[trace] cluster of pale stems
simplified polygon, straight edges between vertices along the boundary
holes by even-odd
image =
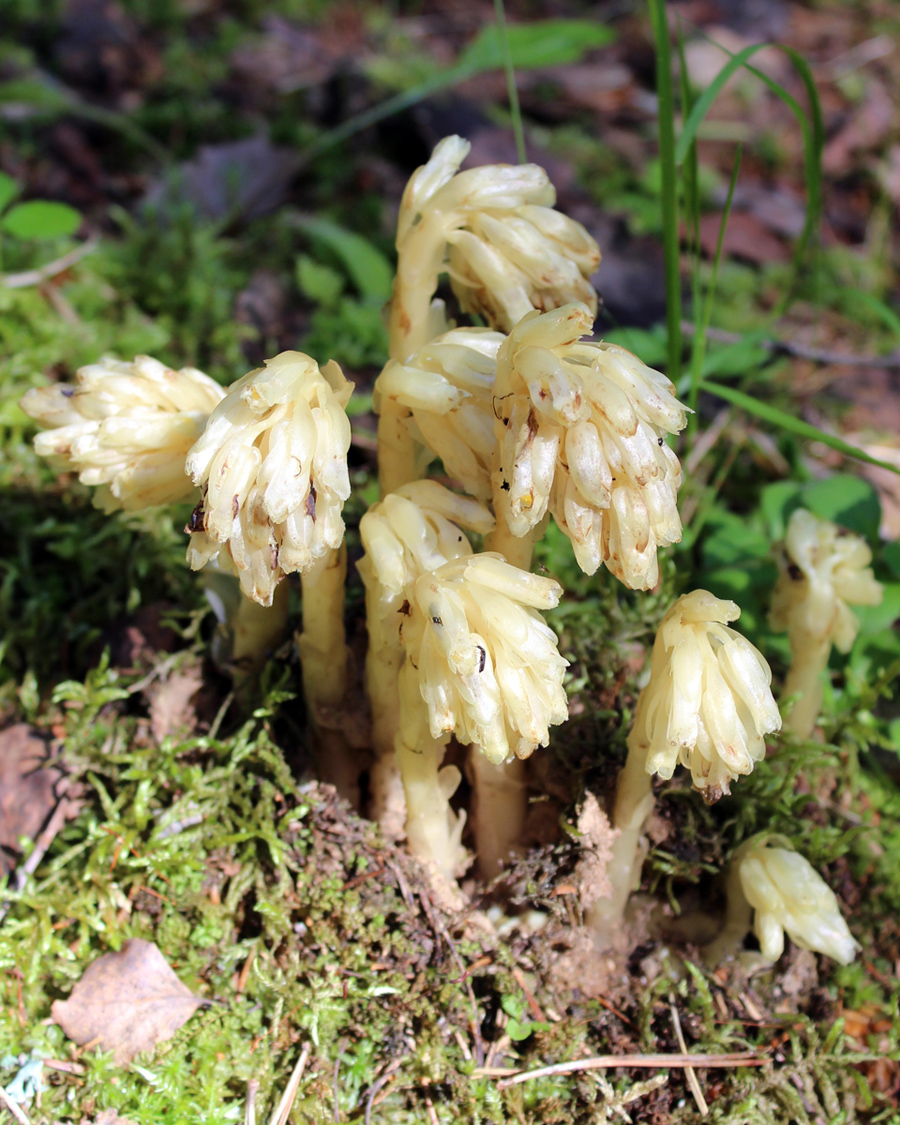
[[[461,168],[469,143],[456,136],[444,139],[407,184],[398,216],[398,272],[389,309],[390,357],[375,387],[381,496],[360,521],[369,646],[364,675],[369,708],[370,814],[425,862],[435,880],[452,880],[466,868],[465,812],[450,805],[461,771],[442,762],[451,736],[468,748],[473,848],[483,876],[494,875],[514,853],[527,813],[525,761],[567,717],[565,661],[541,612],[557,605],[563,591],[557,581],[531,573],[532,547],[551,516],[571,542],[578,564],[589,575],[604,565],[629,588],[647,591],[658,583],[657,550],[680,540],[680,463],[666,439],[683,429],[687,414],[668,380],[619,346],[592,340],[598,246],[582,226],[554,210],[555,192],[542,168],[532,165]],[[251,673],[285,634],[286,575],[300,572],[304,624],[298,639],[304,689],[320,773],[357,804],[363,750],[350,722],[352,674],[344,633],[345,548],[342,508],[350,493],[348,403],[352,389],[337,364],[286,351],[224,389],[196,369],[171,370],[153,359],[105,360],[79,370],[76,383],[30,391],[21,405],[41,426],[35,449],[91,486],[103,511],[133,511],[195,497],[187,561],[241,587],[231,619],[234,668]],[[679,598],[660,623],[612,806],[611,892],[588,911],[600,948],[618,932],[643,859],[641,832],[653,806],[652,775],[669,778],[680,764],[710,802],[765,755],[765,736],[782,725],[765,659],[730,624],[741,615],[738,606],[697,589]],[[787,722],[801,738],[811,734],[821,701],[821,681],[832,643],[846,651],[858,625],[848,606],[879,600],[866,544],[799,510],[788,527],[772,618],[791,638]],[[795,942],[848,962],[856,948],[831,892],[802,856],[761,836],[743,846],[732,861],[723,949],[755,927],[764,955],[778,958],[786,930]],[[435,293],[444,272],[463,312],[477,315],[492,327],[451,327]],[[461,492],[424,478],[436,457]],[[466,532],[483,537],[483,550],[475,553]]]

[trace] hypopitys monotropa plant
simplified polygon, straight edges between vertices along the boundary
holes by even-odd
[[[371,714],[371,742],[374,755],[370,785],[370,812],[390,837],[399,838],[406,830],[406,803],[394,746],[400,726],[399,674],[405,658],[400,629],[409,608],[409,593],[419,576],[473,550],[462,528],[485,534],[493,525],[493,517],[483,504],[456,494],[434,481],[420,480],[404,486],[371,507],[359,524],[365,554],[357,565],[366,590],[366,607],[369,644],[366,660],[366,688]],[[461,778],[449,768],[441,775],[441,792],[454,792]],[[456,834],[456,819],[449,820],[448,834]],[[443,847],[455,854],[459,843]]]
[[[816,517],[805,509],[798,509],[791,516],[784,541],[778,554],[780,574],[773,594],[770,619],[773,629],[788,631],[792,662],[782,691],[785,696],[798,696],[785,719],[785,726],[801,738],[807,738],[813,731],[823,698],[823,678],[832,646],[845,653],[851,649],[859,629],[859,623],[849,606],[854,605],[878,605],[884,592],[871,571],[872,553],[864,539],[854,534],[842,531],[833,523]]]
[[[412,588],[408,611],[400,629],[406,658],[400,673],[401,727],[396,749],[406,788],[409,826],[417,815],[415,794],[406,783],[405,762],[420,764],[424,748],[455,735],[460,743],[471,745],[497,767],[511,758],[524,759],[549,740],[549,726],[564,722],[569,715],[562,680],[568,662],[557,653],[557,639],[537,611],[556,606],[563,589],[555,581],[520,571],[495,554],[463,556],[419,577]],[[508,834],[502,831],[504,789],[496,787],[493,808],[482,812],[482,832],[492,832],[491,852],[504,849]],[[511,812],[519,829],[520,794],[513,792]],[[442,856],[431,856],[441,870]],[[492,829],[485,815],[498,822]]]
[[[657,549],[682,538],[676,497],[682,478],[680,463],[665,439],[686,425],[686,408],[676,399],[673,384],[618,345],[580,339],[592,330],[593,316],[585,305],[571,304],[544,314],[527,313],[500,348],[493,402],[496,438],[493,491],[497,527],[489,545],[522,565],[529,566],[534,536],[548,510],[572,543],[578,564],[589,575],[602,564],[632,589],[651,589],[658,581]]]
[[[860,947],[850,932],[835,895],[805,857],[796,852],[787,838],[764,833],[753,837],[739,848],[730,862],[726,881],[727,909],[725,926],[720,936],[705,951],[706,960],[715,967],[725,956],[738,952],[751,927],[758,940],[762,957],[774,963],[783,954],[785,933],[800,947],[824,954],[845,965],[853,961]]]
[[[271,605],[275,590],[287,573],[300,572],[303,588],[303,632],[296,638],[301,657],[304,691],[313,724],[320,772],[356,805],[358,766],[342,732],[342,707],[347,694],[347,654],[343,617],[346,560],[342,508],[350,493],[347,457],[351,435],[346,410],[353,388],[333,361],[322,367],[304,353],[286,351],[238,380],[212,412],[204,430],[187,455],[184,467],[203,495],[192,518],[188,562],[196,570],[215,559],[220,567],[233,567],[247,596],[262,605]]]
[[[437,145],[430,160],[411,176],[401,201],[396,240],[398,263],[390,309],[390,357],[402,363],[448,328],[442,302],[433,300],[441,271],[449,271],[453,287],[465,311],[483,315],[491,328],[508,331],[531,309],[550,309],[577,299],[596,310],[597,296],[588,280],[599,264],[600,252],[595,241],[581,225],[553,210],[555,191],[544,170],[535,165],[492,165],[458,171],[471,146],[464,139],[451,135]],[[406,410],[389,396],[381,397],[379,429],[379,473],[383,491],[390,492],[419,475],[414,448],[402,423]]]
[[[653,807],[652,775],[671,778],[678,763],[690,769],[693,785],[710,804],[729,792],[731,783],[750,772],[765,753],[765,736],[781,727],[781,719],[771,691],[771,672],[765,659],[751,643],[727,625],[741,615],[736,603],[719,599],[703,589],[679,597],[661,621],[652,650],[649,682],[639,696],[633,725],[627,739],[628,755],[617,784],[612,825],[620,832],[613,845],[613,858],[608,871],[613,890],[610,897],[597,901],[589,918],[601,944],[611,941],[620,923],[629,895],[639,877],[641,862],[640,839],[642,828]]]

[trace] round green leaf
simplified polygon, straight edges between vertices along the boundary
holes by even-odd
[[[0,211],[2,211],[8,204],[19,192],[19,187],[15,180],[7,174],[0,172]]]
[[[0,227],[9,234],[19,238],[43,240],[69,236],[75,233],[83,220],[79,212],[65,204],[47,201],[32,201],[15,205],[0,219]]]

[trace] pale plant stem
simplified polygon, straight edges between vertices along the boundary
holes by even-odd
[[[472,745],[469,751],[469,770],[474,792],[472,808],[472,826],[479,874],[486,879],[493,878],[509,865],[522,838],[527,812],[526,763],[516,758],[504,764],[494,764],[483,754],[478,746]]]
[[[446,243],[443,215],[427,217],[408,235],[399,251],[398,265],[389,315],[389,357],[402,363],[427,343],[436,334],[432,303]],[[381,402],[378,426],[378,450],[379,482],[383,496],[420,477],[415,446],[402,421],[410,412],[394,400],[385,397]]]
[[[642,859],[640,852],[640,838],[642,828],[653,807],[652,780],[646,769],[646,747],[629,746],[626,763],[618,778],[612,825],[618,832],[612,846],[607,872],[612,888],[611,896],[598,899],[587,913],[588,926],[593,929],[598,947],[603,948],[612,944],[621,926],[627,901],[639,878]]]
[[[393,840],[400,839],[405,831],[406,803],[394,747],[399,724],[400,706],[398,678],[404,659],[404,653],[397,628],[391,629],[388,623],[391,617],[399,613],[399,605],[386,610],[382,602],[382,587],[377,583],[372,590],[367,588],[366,594],[369,641],[365,670],[366,688],[371,714],[371,740],[374,757],[370,778],[370,801],[369,814],[381,827],[386,836]]]
[[[303,600],[303,629],[296,639],[301,659],[303,688],[312,726],[316,760],[320,778],[333,785],[354,808],[358,808],[360,763],[358,753],[350,746],[340,724],[348,693],[347,675],[348,661],[344,624],[344,588],[347,568],[346,549],[342,546],[323,555],[302,578]]]
[[[823,676],[828,663],[831,649],[830,637],[820,638],[810,637],[807,644],[792,646],[792,663],[785,681],[782,696],[798,695],[799,697],[784,720],[784,727],[802,739],[810,738],[819,714],[824,693]]]
[[[751,929],[753,909],[745,897],[739,875],[738,864],[735,856],[730,863],[726,880],[726,914],[724,926],[717,938],[707,945],[703,951],[704,960],[712,968],[717,967],[726,957],[735,953],[741,948],[744,938]]]
[[[435,868],[440,875],[449,880],[454,879],[462,855],[461,836],[466,814],[454,814],[448,801],[459,782],[459,772],[453,767],[441,768],[446,744],[430,735],[426,721],[420,727],[415,747],[408,746],[400,735],[396,742],[396,756],[403,782],[407,806],[406,828],[408,847],[413,854]]]
[[[234,615],[230,623],[232,631],[232,663],[235,669],[235,682],[237,686],[259,674],[271,652],[283,642],[287,633],[287,616],[289,600],[288,584],[284,580],[276,585],[271,606],[263,606],[241,593]]]

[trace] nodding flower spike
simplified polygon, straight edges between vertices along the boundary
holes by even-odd
[[[448,268],[452,286],[465,312],[483,315],[491,327],[508,332],[529,310],[554,308],[571,301],[582,301],[596,309],[598,299],[588,279],[599,265],[600,253],[595,241],[581,225],[554,210],[555,192],[544,170],[535,165],[490,165],[458,171],[471,146],[462,137],[450,136],[438,143],[429,161],[410,178],[401,202],[397,239],[399,262],[391,315],[394,358],[404,361],[421,346],[423,325],[414,323],[426,314],[442,268]]]
[[[618,345],[578,340],[593,327],[589,308],[574,303],[544,314],[532,313],[523,318],[500,349],[493,403],[500,456],[493,486],[508,493],[508,525],[515,536],[527,535],[549,509],[561,530],[571,539],[578,564],[590,575],[602,564],[631,588],[650,589],[658,582],[657,548],[677,542],[682,535],[676,495],[683,476],[678,459],[664,439],[686,425],[686,408],[675,398],[673,384]]]
[[[500,764],[513,755],[526,759],[538,745],[547,745],[550,726],[564,722],[569,714],[562,679],[568,662],[557,653],[557,639],[536,610],[556,605],[562,591],[557,582],[518,570],[496,554],[465,555],[417,578],[412,592],[409,615],[402,621],[401,636],[407,654],[400,689],[409,692],[415,683],[427,709],[432,737],[439,738],[453,732],[461,743],[475,743],[492,762]]]
[[[29,391],[20,402],[23,410],[46,428],[35,437],[35,450],[61,469],[77,472],[82,483],[95,488],[93,503],[107,513],[117,510],[134,511],[181,501],[196,491],[184,468],[187,453],[202,431],[209,414],[224,397],[225,391],[209,377],[191,367],[176,371],[147,356],[139,356],[131,363],[108,357],[77,371],[75,386],[55,385]]]
[[[237,572],[244,594],[264,605],[271,605],[275,586],[287,572],[307,572],[316,561],[343,542],[342,506],[350,494],[347,460],[351,431],[345,410],[353,388],[333,361],[322,368],[303,353],[285,352],[237,381],[212,413],[204,431],[187,455],[187,470],[204,493],[190,524],[189,565],[197,570],[214,557]]]
[[[871,571],[872,553],[864,539],[858,535],[843,532],[833,523],[818,518],[804,509],[798,509],[791,516],[779,560],[780,574],[774,590],[771,611],[771,625],[777,630],[788,630],[793,657],[806,646],[827,640],[843,652],[849,651],[858,633],[859,622],[848,606],[855,605],[878,605],[881,601],[884,590]]]
[[[775,846],[763,835],[752,839],[740,848],[732,862],[737,871],[743,894],[755,911],[753,926],[763,957],[774,962],[783,954],[785,933],[800,947],[825,954],[844,965],[851,963],[860,947],[851,934],[840,910],[836,896],[804,857],[790,848],[788,840],[781,841],[788,847]]]
[[[719,600],[705,590],[696,590],[678,599],[661,621],[652,651],[650,679],[639,698],[629,744],[646,752],[646,770],[669,779],[679,763],[690,769],[694,786],[710,803],[730,791],[730,783],[741,775],[749,774],[765,753],[765,735],[781,728],[781,719],[770,688],[772,674],[763,656],[750,642],[725,624],[740,617],[740,610],[734,602]]]

